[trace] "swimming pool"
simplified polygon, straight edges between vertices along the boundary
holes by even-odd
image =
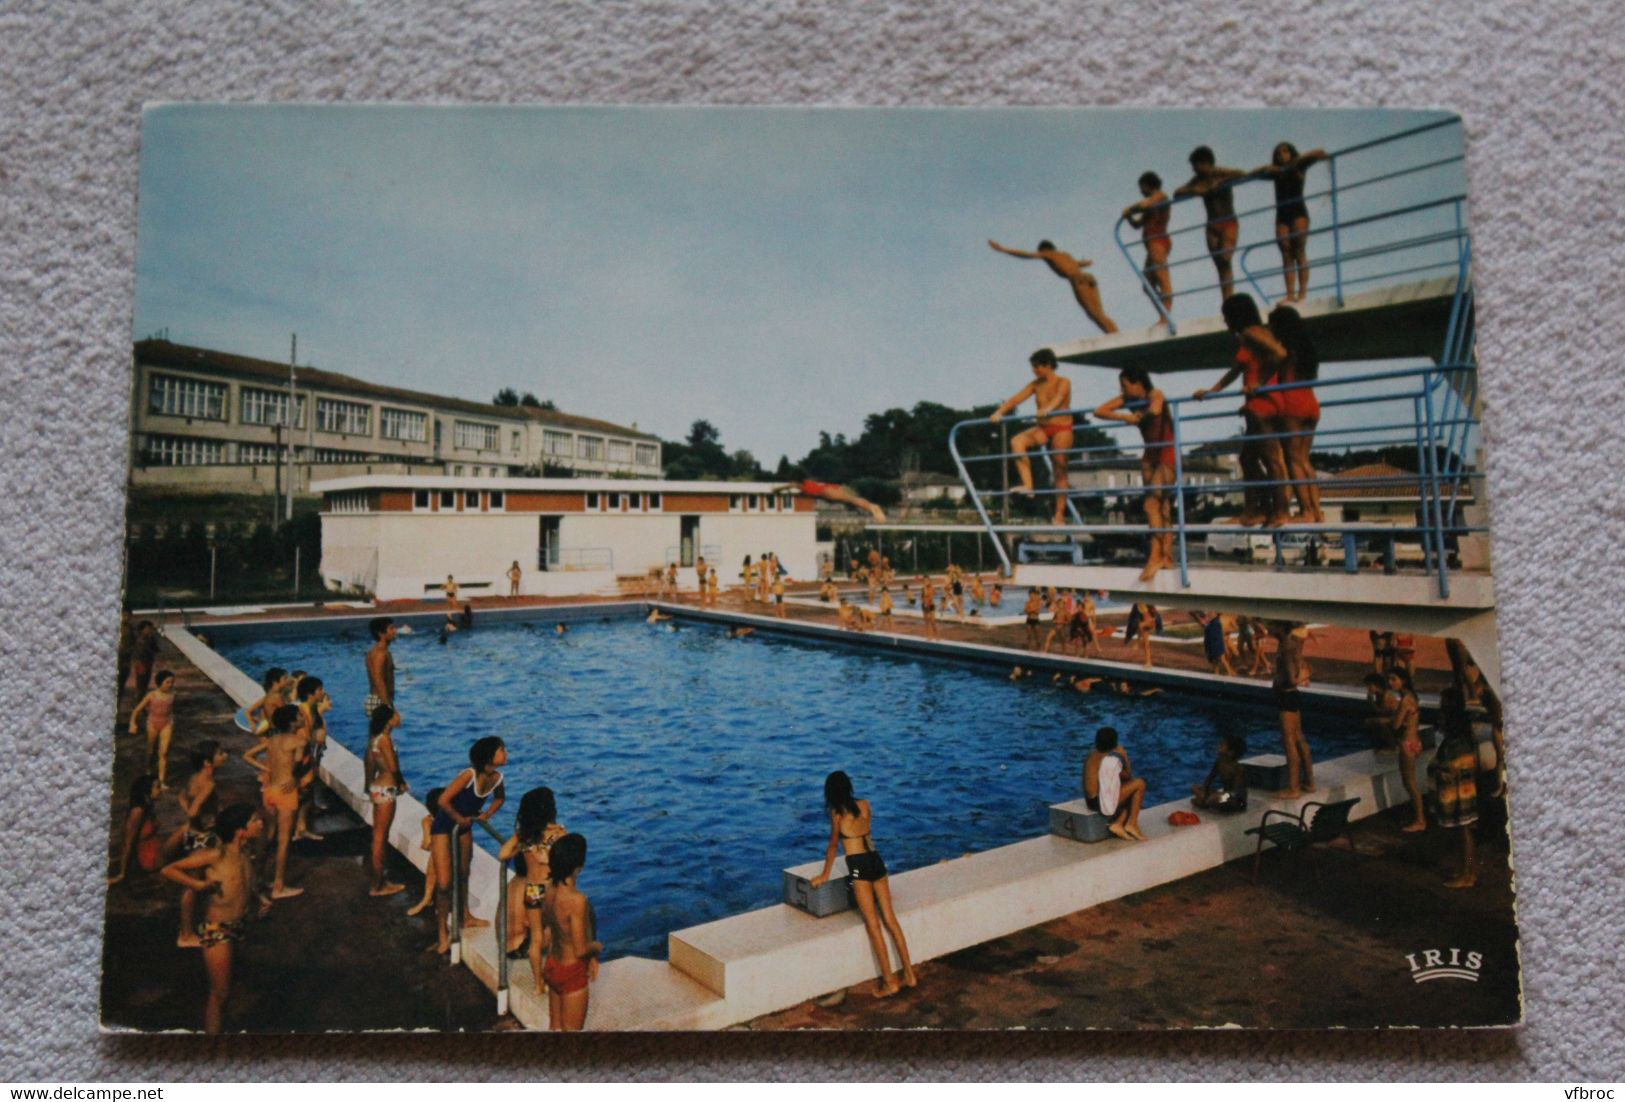
[[[782,868],[821,857],[829,828],[821,806],[821,782],[830,769],[844,768],[875,809],[875,843],[894,873],[1043,833],[1048,804],[1077,794],[1082,761],[1098,725],[1114,725],[1150,790],[1147,804],[1175,798],[1206,772],[1217,736],[1239,732],[1257,753],[1278,746],[1274,714],[1264,707],[1165,693],[1147,698],[1075,693],[1037,677],[1012,684],[1000,669],[759,632],[737,641],[712,624],[681,621],[679,631],[630,619],[582,623],[558,637],[549,623],[482,626],[441,646],[429,631],[397,639],[397,692],[404,722],[396,740],[405,772],[420,799],[464,768],[468,744],[489,733],[508,745],[507,803],[492,823],[506,836],[524,790],[544,783],[556,791],[563,824],[589,838],[589,859],[580,884],[593,898],[608,955],[665,956],[667,932],[778,901]],[[314,624],[307,634],[219,641],[216,650],[253,677],[271,665],[302,668],[323,678],[336,703],[328,718],[331,736],[358,753],[365,743],[365,630]],[[1307,713],[1306,726],[1318,757],[1365,748],[1358,720]]]

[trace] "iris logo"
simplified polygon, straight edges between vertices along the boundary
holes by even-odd
[[[1405,954],[1413,980],[1417,983],[1441,979],[1454,979],[1474,982],[1478,980],[1484,956],[1478,951],[1463,951],[1457,947],[1441,950],[1430,949],[1417,954]]]

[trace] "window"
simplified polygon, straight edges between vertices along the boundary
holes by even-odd
[[[658,493],[652,493],[647,496],[647,506],[650,511],[661,511],[661,495]]]
[[[611,463],[630,464],[632,459],[632,447],[630,441],[610,440],[608,446],[608,456]]]
[[[636,444],[636,463],[640,466],[652,467],[658,465],[658,449],[655,444]]]
[[[440,496],[439,508],[443,510],[454,510],[456,495],[454,491],[441,491]]]
[[[746,511],[756,511],[758,508],[758,497],[754,493],[747,496]]]
[[[623,495],[618,492],[611,492],[607,495],[608,499],[608,509],[611,511],[618,511],[622,510],[622,501]]]
[[[370,435],[370,417],[371,407],[365,404],[325,398],[318,398],[316,406],[316,427],[318,431],[341,434]]]
[[[427,438],[428,418],[426,413],[387,407],[381,407],[380,412],[380,436],[387,439],[415,442],[425,442]]]
[[[729,509],[736,512],[741,510],[743,499],[740,495],[730,495],[729,500]]]
[[[602,438],[582,436],[578,440],[578,453],[580,458],[595,461],[602,461],[604,457],[604,442]]]
[[[574,451],[572,434],[550,430],[544,430],[543,450],[545,454],[550,455],[568,457],[572,456]]]
[[[787,494],[779,495],[779,509],[782,511],[793,511],[793,503],[791,497]]]
[[[492,491],[489,495],[489,508],[494,511],[504,509],[504,491]]]
[[[599,511],[599,494],[596,492],[587,492],[585,496],[586,497],[585,506],[588,511]]]
[[[244,424],[271,425],[284,425],[288,423],[289,394],[284,390],[272,390],[248,387],[242,387],[240,393],[240,421]],[[306,402],[304,396],[299,396],[295,406],[295,427],[303,428],[305,424]]]
[[[415,510],[428,510],[430,507],[430,493],[426,490],[414,490],[413,506]]]
[[[311,451],[311,461],[317,463],[345,464],[366,462],[370,459],[367,453],[349,450],[322,448],[316,448]]]
[[[347,491],[326,495],[326,511],[330,513],[362,513],[372,511],[369,491]]]
[[[154,373],[149,380],[149,412],[155,414],[224,421],[226,417],[227,386],[223,384]]]
[[[464,499],[465,509],[472,511],[477,511],[479,507],[479,493],[476,491],[469,491],[464,494]]]
[[[145,463],[152,466],[186,466],[219,464],[225,462],[225,445],[222,441],[185,437],[163,436],[149,436],[145,442],[144,451]]]
[[[511,431],[511,453],[516,456],[521,454],[522,447],[521,443],[522,439],[522,433],[517,430]]]
[[[455,424],[455,446],[459,448],[479,450],[497,450],[499,446],[499,426],[458,420]]]
[[[464,465],[458,464],[453,466],[453,475],[460,478],[464,473]]]
[[[287,457],[286,448],[279,448],[273,444],[262,444],[244,443],[238,445],[238,462],[245,464],[266,464],[284,461]]]

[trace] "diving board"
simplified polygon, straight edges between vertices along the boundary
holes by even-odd
[[[1410,358],[1437,359],[1459,281],[1455,274],[1347,294],[1341,308],[1331,295],[1295,304],[1324,363]],[[1061,362],[1116,369],[1138,367],[1154,373],[1190,370],[1225,370],[1234,359],[1237,344],[1219,315],[1176,322],[1174,335],[1162,324],[1047,345]],[[1267,314],[1270,305],[1260,302],[1260,310]]]

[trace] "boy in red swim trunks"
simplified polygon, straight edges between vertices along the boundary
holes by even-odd
[[[1145,445],[1141,460],[1142,483],[1145,489],[1143,504],[1149,528],[1153,530],[1149,543],[1148,559],[1139,580],[1150,581],[1162,568],[1174,566],[1172,526],[1174,516],[1168,496],[1160,487],[1173,485],[1175,481],[1175,455],[1173,422],[1163,393],[1152,385],[1148,374],[1142,368],[1126,368],[1119,375],[1120,394],[1099,405],[1094,415],[1104,420],[1114,420],[1137,426]]]
[[[804,495],[842,504],[861,511],[866,511],[879,523],[887,523],[887,517],[882,508],[857,494],[845,485],[821,482],[809,479],[796,483],[789,483],[774,487],[771,493],[776,494],[794,490]],[[855,565],[849,574],[855,571]]]
[[[1090,260],[1074,257],[1068,253],[1057,249],[1053,243],[1047,240],[1040,241],[1035,253],[1006,247],[989,239],[988,244],[996,251],[1019,258],[1043,260],[1054,274],[1068,281],[1081,308],[1103,333],[1115,333],[1119,329],[1103,308],[1096,279],[1082,269],[1091,265]]]
[[[1144,271],[1147,283],[1158,290],[1164,314],[1171,313],[1173,301],[1171,278],[1166,266],[1171,249],[1171,240],[1167,232],[1171,210],[1169,197],[1162,191],[1162,181],[1156,173],[1148,171],[1139,178],[1138,185],[1143,199],[1123,209],[1122,215],[1131,227],[1140,229],[1145,250]]]
[[[548,988],[550,1029],[557,1031],[580,1031],[584,1026],[589,1000],[588,984],[597,977],[598,959],[604,946],[594,938],[595,924],[588,897],[577,889],[575,882],[586,857],[587,841],[580,834],[568,834],[553,843],[549,851],[549,888],[542,900],[541,913],[546,960],[543,965],[543,978]]]
[[[995,424],[1029,398],[1033,398],[1037,407],[1036,424],[1010,440],[1020,485],[1013,493],[1031,496],[1034,490],[1031,462],[1025,452],[1034,447],[1049,448],[1054,486],[1056,490],[1053,521],[1057,525],[1065,523],[1068,453],[1074,442],[1073,418],[1071,414],[1062,412],[1070,409],[1071,397],[1070,381],[1058,374],[1056,357],[1051,349],[1043,348],[1032,353],[1029,360],[1034,379],[999,406],[988,419]]]
[[[1237,245],[1238,225],[1234,204],[1233,186],[1236,181],[1246,178],[1249,174],[1243,170],[1217,166],[1215,155],[1210,147],[1203,145],[1193,150],[1188,159],[1194,174],[1187,183],[1176,189],[1175,197],[1197,195],[1202,198],[1206,215],[1206,244],[1218,274],[1223,298],[1229,298],[1233,292],[1232,258]]]

